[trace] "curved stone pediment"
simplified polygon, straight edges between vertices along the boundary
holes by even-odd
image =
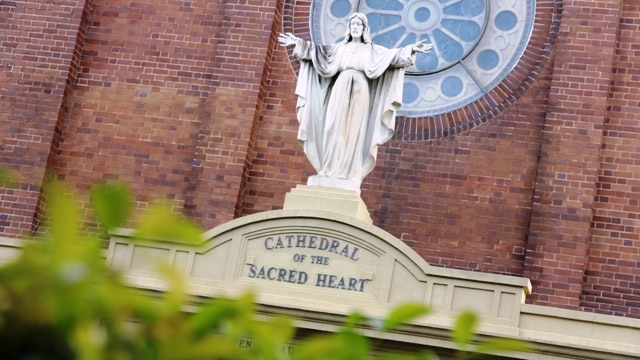
[[[424,320],[430,324],[450,325],[451,321],[460,311],[470,309],[481,315],[486,330],[503,334],[517,333],[520,308],[531,289],[529,279],[433,267],[400,240],[379,228],[349,217],[329,212],[313,210],[278,210],[243,217],[222,225],[204,233],[202,246],[193,247],[163,242],[130,242],[126,230],[112,236],[108,254],[108,263],[125,270],[128,280],[136,287],[163,290],[162,276],[155,270],[158,262],[165,260],[184,273],[190,294],[203,297],[232,296],[248,291],[254,291],[263,305],[325,313],[344,314],[357,310],[371,316],[384,316],[395,306],[408,302],[419,302],[430,306],[434,311]]]

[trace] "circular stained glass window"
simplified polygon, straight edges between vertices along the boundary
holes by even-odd
[[[525,50],[532,31],[535,13],[535,0],[321,0],[313,2],[311,13],[311,35],[314,42],[328,44],[341,41],[346,29],[348,16],[355,11],[367,14],[373,42],[389,48],[397,48],[423,40],[433,45],[433,50],[426,54],[418,54],[415,65],[407,69],[404,87],[403,106],[398,115],[413,116],[427,116],[445,113],[462,107],[478,99],[499,84],[515,66]]]

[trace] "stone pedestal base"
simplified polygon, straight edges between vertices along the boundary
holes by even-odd
[[[307,183],[308,186],[321,187],[337,188],[351,191],[355,191],[357,195],[360,195],[360,184],[350,180],[329,177],[323,176],[315,175],[309,177]]]
[[[372,220],[365,204],[359,195],[356,191],[347,190],[329,187],[298,185],[287,194],[286,193],[283,209],[301,209],[322,210],[336,213],[352,217],[367,223],[372,224]]]

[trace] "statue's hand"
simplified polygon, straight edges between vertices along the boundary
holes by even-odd
[[[426,44],[426,40],[421,40],[413,45],[412,50],[412,52],[415,52],[426,53],[432,50],[433,46],[432,44]]]
[[[295,45],[298,39],[298,38],[291,33],[281,34],[283,33],[280,33],[278,39],[282,46],[286,46]]]

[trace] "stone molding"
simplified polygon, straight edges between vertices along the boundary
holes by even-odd
[[[383,316],[395,306],[405,302],[420,302],[432,307],[434,312],[420,324],[448,326],[460,311],[470,308],[481,314],[484,329],[497,334],[517,335],[519,310],[531,288],[528,279],[507,276],[432,267],[401,241],[385,231],[359,220],[330,212],[306,210],[278,210],[240,218],[206,232],[201,246],[193,248],[168,243],[129,241],[130,232],[124,229],[112,237],[106,259],[113,266],[123,269],[132,285],[151,290],[164,290],[161,275],[153,271],[158,261],[167,261],[184,273],[192,295],[206,297],[240,294],[249,290],[259,294],[259,302],[266,305],[345,315],[356,310],[375,317]],[[297,238],[292,238],[291,247],[287,247],[286,236],[316,236],[318,246],[323,238],[336,245],[334,251],[295,246]],[[251,266],[256,266],[254,276],[258,275],[260,269],[283,269],[287,271],[285,276],[279,279],[275,270],[261,278],[251,277]],[[327,259],[327,265],[308,263],[313,255]],[[305,284],[299,284],[301,271],[307,274]],[[283,248],[274,248],[278,237],[283,240]],[[296,254],[306,257],[304,262],[294,262]],[[357,281],[350,286],[350,279]],[[331,287],[331,275],[335,280]]]

